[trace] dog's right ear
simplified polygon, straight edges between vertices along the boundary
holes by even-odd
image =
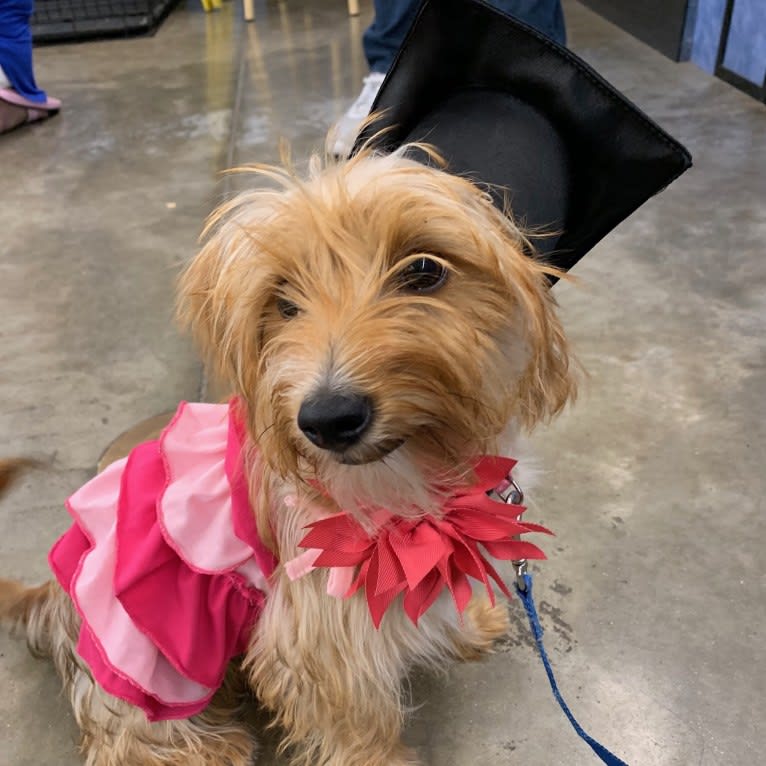
[[[258,193],[249,193],[223,205],[212,214],[202,235],[203,247],[182,274],[178,282],[177,317],[182,327],[190,330],[212,372],[225,384],[241,393],[251,386],[262,346],[261,319],[267,303],[273,292],[273,275],[269,265],[269,259],[257,241],[264,206],[259,204]]]

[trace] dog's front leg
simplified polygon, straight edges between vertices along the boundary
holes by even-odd
[[[294,763],[328,766],[414,766],[419,762],[400,742],[402,720],[401,681],[413,648],[400,632],[401,614],[387,614],[380,631],[374,628],[363,597],[340,600],[328,596],[325,591],[325,573],[317,572],[297,582],[290,582],[283,576],[277,582],[258,625],[246,663],[252,687],[263,704],[272,711],[284,731],[283,747],[292,754]]]

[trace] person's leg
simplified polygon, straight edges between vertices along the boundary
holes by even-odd
[[[50,97],[36,85],[34,76],[32,58],[32,37],[30,27],[30,19],[33,8],[33,0],[0,0],[0,133],[6,132],[25,123],[39,121],[54,114],[61,108],[61,102],[57,99]]]
[[[9,83],[17,93],[28,101],[44,105],[47,100],[46,93],[38,87],[34,77],[32,57],[32,38],[30,26],[30,20],[33,9],[33,0],[9,0],[0,3],[0,64]]]
[[[335,126],[328,140],[328,151],[337,156],[346,156],[351,150],[360,125],[370,110],[386,73],[390,67],[411,25],[420,6],[420,0],[374,0],[375,18],[363,37],[363,44],[370,71],[356,100]],[[565,44],[566,40],[564,17],[560,0],[490,0],[490,4],[498,9],[523,21],[559,43]]]
[[[369,113],[385,76],[414,19],[420,4],[420,0],[374,0],[375,16],[372,23],[363,35],[363,45],[369,68],[370,74],[365,77],[362,89],[359,95],[330,133],[327,144],[328,152],[337,156],[345,156],[349,154],[361,123]]]
[[[364,49],[370,72],[387,73],[414,19],[420,4],[420,0],[374,0],[375,16],[371,26],[364,32],[363,41]],[[490,4],[502,11],[509,14],[534,27],[555,41],[565,45],[566,37],[563,11],[560,0],[489,0]]]
[[[420,5],[420,0],[374,0],[375,16],[373,22],[365,32],[363,38],[363,45],[370,72],[385,74],[390,67],[396,54],[399,49]]]

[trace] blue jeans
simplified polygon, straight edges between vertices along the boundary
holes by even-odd
[[[45,103],[47,99],[46,93],[38,88],[33,74],[32,53],[32,37],[30,27],[30,18],[33,12],[33,0],[0,0],[0,65],[12,87],[24,98],[37,103]]]
[[[421,0],[374,0],[375,16],[372,25],[364,32],[363,43],[365,52],[371,72],[387,72],[413,21]],[[488,0],[494,7],[527,23],[561,44],[565,44],[566,38],[564,18],[560,0]]]

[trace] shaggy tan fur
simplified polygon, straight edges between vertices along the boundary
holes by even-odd
[[[345,163],[324,167],[315,159],[305,180],[288,168],[247,168],[270,186],[246,193],[221,207],[209,221],[205,244],[180,281],[179,316],[192,331],[213,368],[242,400],[250,441],[247,463],[259,530],[283,562],[293,557],[317,504],[350,512],[370,527],[365,507],[384,506],[410,516],[434,509],[443,493],[469,477],[474,456],[507,448],[503,438],[554,416],[575,394],[573,367],[546,278],[554,271],[529,256],[523,235],[492,204],[489,196],[468,181],[411,161],[401,151],[385,157],[366,152]],[[376,631],[360,595],[342,601],[326,595],[326,574],[319,571],[292,583],[279,567],[241,669],[249,686],[283,732],[283,747],[295,764],[335,766],[407,766],[418,762],[399,742],[406,705],[401,682],[415,664],[441,669],[448,659],[474,659],[487,652],[509,624],[505,608],[475,596],[461,623],[447,597],[439,599],[415,627],[395,604]],[[51,655],[63,678],[81,728],[86,762],[95,766],[194,766],[240,766],[252,758],[252,740],[238,721],[235,670],[206,712],[188,721],[148,724],[140,712],[98,690],[74,652],[78,620],[67,598],[54,584],[28,590],[4,580],[0,585],[0,614],[25,626],[33,650]],[[302,401],[322,385],[361,390],[375,402],[375,421],[362,440],[340,456],[310,444],[295,423]],[[425,256],[447,268],[446,282],[424,295],[402,288],[402,269]],[[319,496],[314,479],[327,491]]]

